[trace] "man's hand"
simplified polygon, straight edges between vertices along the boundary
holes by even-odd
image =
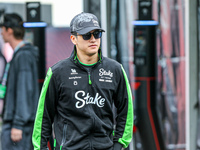
[[[19,142],[22,138],[22,130],[14,128],[12,128],[11,131],[11,140],[14,142]]]

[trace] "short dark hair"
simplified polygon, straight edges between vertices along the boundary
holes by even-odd
[[[4,18],[1,18],[0,26],[3,26],[7,28],[5,29],[11,28],[13,29],[13,33],[15,38],[18,39],[23,39],[24,37],[25,32],[25,28],[23,26],[23,22],[22,18],[17,14],[15,13],[11,13],[9,14],[4,14],[2,17]]]

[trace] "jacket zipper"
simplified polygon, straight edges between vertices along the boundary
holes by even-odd
[[[81,68],[81,69],[85,70],[88,74],[88,82],[90,86],[92,84],[90,71],[89,71],[83,67],[79,64],[78,64]],[[75,63],[77,63],[77,60],[75,60]],[[90,68],[90,70],[91,70],[91,69]]]
[[[88,73],[89,81],[89,85],[93,84],[92,83],[91,79],[91,75],[89,71]]]
[[[54,139],[54,150],[56,150],[56,139]]]
[[[62,141],[60,146],[60,150],[62,150],[62,148],[66,140],[66,135],[67,129],[67,125],[64,125],[63,132],[63,136]]]

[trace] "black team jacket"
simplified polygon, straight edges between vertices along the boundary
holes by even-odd
[[[39,55],[38,52],[38,48],[28,43],[26,43],[23,47],[19,48],[17,52],[15,53],[14,54],[12,59],[10,63],[7,80],[7,86],[6,93],[4,101],[3,118],[3,122],[6,123],[11,123],[13,128],[21,129],[25,126],[30,124],[31,122],[33,125],[37,108],[39,95],[38,73],[38,59]]]
[[[95,64],[89,66],[81,63],[76,56],[76,48],[74,50],[69,58],[60,61],[49,69],[41,92],[34,128],[32,140],[33,140],[34,150],[47,150],[47,142],[52,134],[52,123],[53,125],[53,130],[55,134],[55,141],[54,145],[56,150],[111,150],[115,149],[116,150],[127,147],[131,141],[132,137],[133,121],[133,114],[132,95],[127,76],[121,64],[111,59],[101,56],[101,50],[99,50],[99,61]],[[113,109],[113,104],[117,109],[116,119]]]

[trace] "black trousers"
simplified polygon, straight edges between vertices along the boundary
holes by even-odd
[[[33,124],[33,123],[30,124],[24,127],[23,130],[22,140],[19,142],[13,142],[11,139],[11,123],[4,123],[2,127],[1,141],[2,149],[3,150],[33,150],[32,140]]]

